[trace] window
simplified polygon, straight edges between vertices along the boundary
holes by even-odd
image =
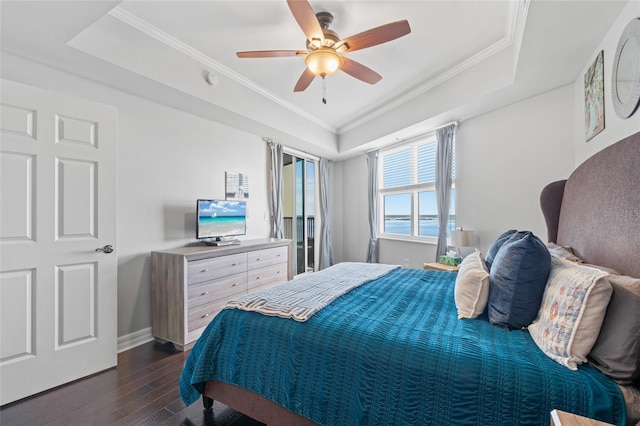
[[[381,150],[378,161],[380,209],[381,222],[379,231],[385,236],[403,238],[432,240],[437,239],[439,224],[435,191],[435,176],[436,144],[435,135],[386,150]],[[447,219],[449,232],[455,228],[455,145],[453,153],[452,175],[453,181],[452,186],[449,217]]]

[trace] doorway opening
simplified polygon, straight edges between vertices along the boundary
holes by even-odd
[[[283,213],[284,237],[294,241],[293,265],[294,276],[315,271],[317,262],[317,245],[316,230],[319,230],[315,212],[317,204],[317,160],[288,152],[284,152],[283,159]]]

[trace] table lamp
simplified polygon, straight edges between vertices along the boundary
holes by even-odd
[[[475,235],[473,230],[464,230],[461,228],[458,230],[451,231],[451,243],[456,249],[459,255],[462,257],[460,250],[461,247],[475,247]]]

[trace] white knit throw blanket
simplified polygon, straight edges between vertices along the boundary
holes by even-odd
[[[306,321],[314,314],[342,295],[361,285],[381,277],[400,266],[380,264],[344,262],[314,273],[309,274],[274,287],[254,292],[235,300],[226,303],[223,308],[235,308],[248,311],[254,311],[267,315],[293,319],[300,322]]]

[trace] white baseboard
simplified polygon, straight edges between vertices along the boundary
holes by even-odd
[[[117,347],[117,352],[119,353],[133,348],[148,342],[154,340],[152,333],[152,329],[153,328],[149,327],[123,336],[118,336]]]

